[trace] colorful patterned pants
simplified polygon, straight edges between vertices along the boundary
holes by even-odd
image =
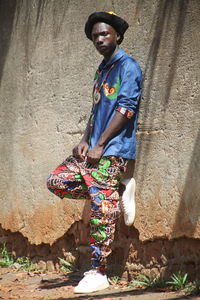
[[[91,260],[92,268],[97,268],[102,271],[105,269],[108,255],[112,252],[110,246],[114,238],[115,224],[120,215],[119,196],[119,187],[121,176],[126,171],[127,161],[128,160],[114,156],[102,157],[97,165],[92,165],[86,162],[83,162],[71,156],[70,156],[49,175],[47,182],[47,186],[50,191],[61,198],[87,199],[91,199],[90,228],[90,238]]]

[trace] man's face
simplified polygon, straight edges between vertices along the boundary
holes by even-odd
[[[115,50],[118,43],[117,43],[120,38],[120,37],[113,27],[105,23],[100,22],[93,25],[91,36],[92,34],[92,40],[94,45],[99,53],[105,57],[103,58],[109,59],[112,55]]]

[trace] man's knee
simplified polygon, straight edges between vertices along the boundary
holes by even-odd
[[[46,184],[48,189],[52,192],[53,192],[54,180],[54,176],[55,175],[51,174],[47,177]]]

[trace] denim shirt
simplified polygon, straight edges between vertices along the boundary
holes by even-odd
[[[109,140],[105,146],[103,156],[116,156],[128,159],[135,159],[136,155],[136,123],[137,119],[139,102],[141,94],[142,82],[142,75],[141,70],[136,61],[125,53],[122,49],[118,49],[115,54],[107,63],[103,60],[98,69],[95,75],[95,79],[100,89],[101,99],[97,104],[93,105],[92,114],[92,129],[90,139],[90,149],[96,146],[101,135],[109,125],[117,110],[118,111],[126,116],[129,120],[116,136]]]

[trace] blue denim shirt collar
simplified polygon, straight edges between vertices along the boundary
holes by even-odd
[[[100,65],[99,68],[100,72],[102,69],[106,69],[108,68],[114,63],[120,59],[125,53],[120,47],[115,54],[107,63],[103,60]]]

